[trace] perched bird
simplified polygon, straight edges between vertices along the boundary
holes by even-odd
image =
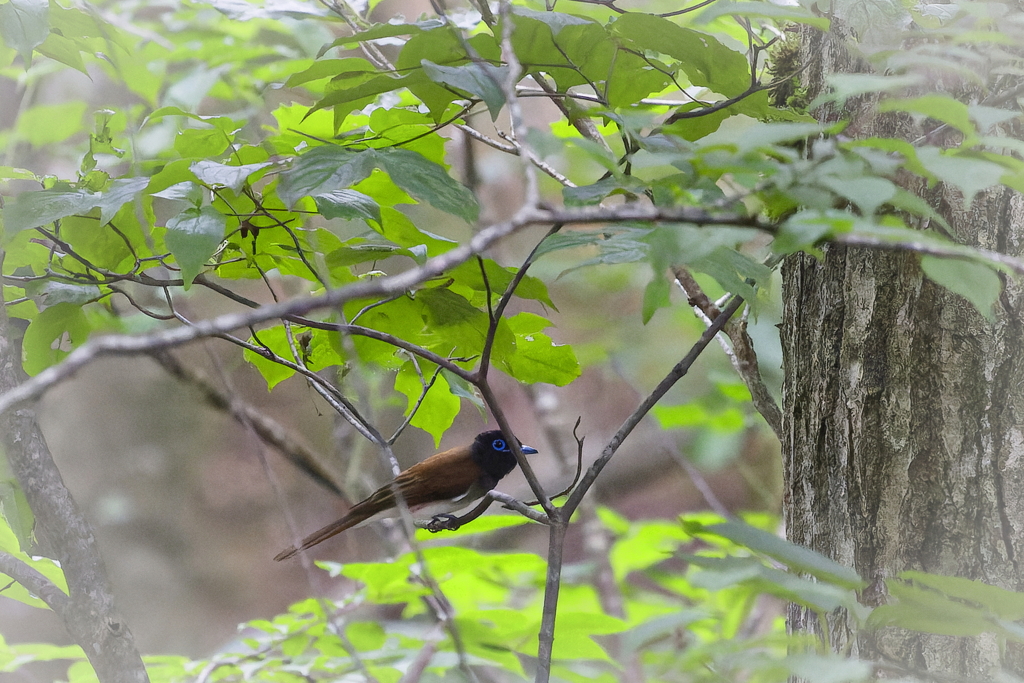
[[[400,473],[394,481],[380,488],[364,500],[352,506],[345,516],[304,538],[298,548],[290,547],[273,558],[280,562],[343,531],[375,518],[397,515],[397,504],[394,488],[399,490],[411,512],[415,513],[417,519],[427,519],[464,508],[485,495],[506,475],[516,467],[517,461],[504,434],[497,429],[478,434],[471,445],[458,447],[435,454]],[[520,444],[523,454],[538,453],[536,449]]]

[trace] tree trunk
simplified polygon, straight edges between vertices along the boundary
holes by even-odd
[[[1008,280],[990,322],[964,300],[923,277],[916,254],[860,250],[831,245],[820,260],[805,254],[790,257],[783,267],[784,318],[782,330],[785,369],[783,450],[787,485],[785,512],[789,538],[854,568],[871,583],[859,598],[872,607],[886,602],[884,581],[908,569],[969,578],[1013,590],[1023,590],[1024,472],[1024,360],[1021,286]],[[894,661],[905,667],[973,676],[988,675],[998,666],[1022,675],[1024,658],[1015,647],[1002,654],[996,638],[923,637],[893,628],[855,634],[845,614],[829,618],[831,644],[867,658]],[[958,191],[940,186],[928,191],[919,181],[909,180],[903,185],[925,197],[949,222],[959,242],[1018,256],[1024,254],[1024,202],[1019,194],[1001,188],[977,195],[968,208]],[[861,70],[845,52],[841,32],[826,36],[805,34],[805,57],[812,60],[809,97],[817,96],[828,72]],[[908,117],[880,116],[867,111],[870,102],[854,102],[846,111],[818,111],[824,121],[850,117],[852,135],[917,136]],[[819,629],[814,616],[794,607],[789,617],[792,629]]]

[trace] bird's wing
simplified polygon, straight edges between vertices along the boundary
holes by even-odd
[[[383,511],[396,506],[395,487],[400,490],[407,505],[412,508],[438,501],[456,498],[466,493],[480,477],[481,472],[471,457],[469,447],[459,447],[436,454],[400,473],[394,481],[378,489],[367,498],[352,506],[345,516],[304,537],[298,548],[290,547],[273,558],[278,561],[286,559],[364,521]]]

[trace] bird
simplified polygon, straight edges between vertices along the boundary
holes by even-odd
[[[400,491],[410,511],[416,513],[418,518],[425,514],[425,519],[464,508],[485,495],[506,475],[516,467],[517,461],[506,437],[499,429],[478,433],[471,445],[458,447],[437,453],[403,471],[391,482],[378,489],[368,497],[352,506],[346,515],[303,538],[298,547],[292,546],[275,555],[274,561],[285,560],[346,530],[376,518],[397,515],[396,489]],[[537,450],[520,442],[520,448],[524,454],[537,454]]]

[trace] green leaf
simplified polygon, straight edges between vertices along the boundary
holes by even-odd
[[[179,132],[174,141],[174,149],[182,157],[204,159],[218,156],[224,152],[232,141],[232,137],[222,130],[215,128],[200,128],[198,129],[187,129]]]
[[[453,538],[473,535],[520,526],[533,523],[530,519],[518,514],[513,515],[507,514],[488,514],[478,518],[471,523],[450,532],[445,532],[442,538],[448,540]],[[439,539],[439,535],[419,528],[416,533],[416,540],[420,542]]]
[[[568,26],[579,25],[584,25],[594,23],[592,20],[564,13],[549,11],[542,12],[526,8],[526,7],[518,5],[512,7],[512,12],[515,17],[525,17],[545,24],[550,30],[551,35],[556,36],[560,33],[562,29]]]
[[[371,220],[381,223],[381,210],[379,204],[372,198],[360,192],[348,189],[339,189],[333,191],[315,195],[313,198],[318,210],[323,217],[328,219],[337,218],[348,220]]]
[[[23,341],[23,367],[26,373],[33,376],[64,358],[68,352],[62,349],[60,342],[66,333],[73,346],[85,343],[90,331],[90,326],[79,304],[68,302],[61,302],[43,309],[26,329]],[[54,342],[58,342],[55,349]]]
[[[96,198],[93,192],[81,191],[52,190],[41,190],[43,191],[21,193],[5,204],[2,213],[6,235],[8,239],[15,233],[23,229],[43,226],[66,216],[86,213],[96,206]]]
[[[615,56],[614,67],[607,78],[605,91],[607,100],[610,106],[627,108],[635,105],[641,99],[664,89],[671,81],[668,67],[650,57],[644,57],[625,50],[619,50]]]
[[[737,16],[759,18],[767,18],[780,21],[800,23],[812,26],[824,31],[828,31],[830,24],[829,19],[812,13],[808,8],[802,5],[777,5],[770,3],[746,1],[735,1],[727,0],[723,2],[716,2],[698,16],[696,23],[706,24],[721,16]]]
[[[443,20],[431,18],[416,22],[402,23],[383,23],[377,24],[364,31],[336,39],[331,46],[352,45],[358,42],[364,42],[405,35],[414,35],[446,25]]]
[[[661,521],[646,521],[634,524],[628,531],[628,535],[614,544],[608,558],[617,580],[622,581],[632,572],[648,568],[673,557],[681,544],[692,540],[691,536],[677,523]]]
[[[326,194],[339,189],[349,188],[365,178],[372,172],[376,161],[373,150],[355,152],[336,145],[323,145],[309,150],[297,158],[291,168],[282,173],[278,193],[283,202],[290,207],[300,198],[306,196]]]
[[[441,438],[453,423],[461,408],[461,402],[457,396],[453,395],[444,376],[439,374],[425,396],[423,382],[429,382],[431,375],[427,375],[421,379],[411,361],[404,364],[396,376],[395,389],[407,397],[408,402],[405,414],[409,415],[421,398],[424,398],[410,424],[425,431],[433,436],[436,448],[440,443]],[[420,360],[424,373],[433,372],[432,368]]]
[[[874,668],[870,662],[833,655],[825,655],[810,653],[795,653],[787,656],[784,661],[793,676],[810,683],[852,683],[872,680]]]
[[[629,12],[618,17],[610,26],[611,32],[630,41],[634,48],[642,51],[653,50],[677,59],[692,84],[708,88],[727,97],[732,97],[746,90],[750,83],[749,68],[746,57],[741,53],[727,47],[711,35],[680,26],[665,18],[641,12]]]
[[[421,322],[425,323],[425,330],[432,340],[432,345],[439,353],[465,357],[476,355],[482,351],[489,324],[489,320],[487,314],[473,306],[466,298],[446,288],[433,288],[419,291],[416,295],[416,301],[424,306]],[[502,335],[500,325],[497,340],[504,344],[496,344],[496,349],[512,345],[507,332]]]
[[[900,574],[899,579],[917,584],[940,592],[952,599],[974,603],[979,607],[989,611],[1000,618],[1015,621],[1024,619],[1024,593],[989,585],[977,580],[971,580],[963,577],[945,576],[915,571],[907,571]]]
[[[18,117],[16,129],[18,135],[35,147],[39,147],[64,141],[83,130],[83,120],[88,105],[83,101],[71,101],[57,104],[43,104],[32,107],[24,114]]]
[[[272,360],[258,353],[245,349],[243,353],[244,359],[256,367],[267,384],[268,391],[273,389],[276,385],[295,374],[293,369]],[[278,325],[266,329],[260,330],[255,337],[250,337],[248,341],[255,345],[268,348],[276,355],[290,361],[294,360],[284,325]]]
[[[429,587],[409,581],[409,565],[412,559],[400,558],[400,560],[390,564],[378,563],[347,563],[340,568],[340,573],[348,578],[363,583],[366,587],[366,600],[376,604],[388,604],[403,603],[415,600],[424,595],[432,593]]]
[[[488,108],[492,121],[496,119],[505,103],[505,97],[501,86],[508,80],[509,66],[496,67],[489,64],[476,62],[458,66],[442,66],[425,59],[421,62],[427,76],[436,83],[450,86],[466,92],[484,101]]]
[[[730,557],[682,556],[692,564],[701,567],[702,571],[696,572],[689,577],[693,586],[713,591],[719,591],[737,585],[743,585],[755,592],[773,595],[783,600],[795,602],[820,612],[827,612],[838,608],[855,604],[856,598],[852,590],[830,583],[810,580],[766,566],[757,558]]]
[[[8,553],[45,576],[51,583],[66,594],[68,593],[67,583],[59,562],[48,558],[33,558],[24,552],[15,533],[8,522],[8,510],[3,510],[0,516],[0,551]],[[16,582],[12,585],[6,586],[12,580],[4,574],[0,574],[0,579],[5,585],[3,596],[19,601],[31,606],[43,609],[49,609],[45,602],[33,594],[23,586]],[[0,671],[8,670],[3,667],[3,657],[0,653]]]
[[[922,85],[927,79],[923,74],[880,74],[838,73],[827,76],[827,81],[831,91],[816,98],[807,108],[813,109],[822,104],[829,102],[837,102],[842,105],[849,99],[860,95],[882,93],[913,88]]]
[[[291,74],[286,81],[286,87],[296,87],[305,83],[325,78],[343,76],[347,78],[360,75],[370,78],[375,72],[375,67],[366,60],[359,58],[347,58],[343,59],[327,59],[315,61],[308,69]]]
[[[181,269],[181,274],[187,290],[202,268],[212,256],[224,237],[226,225],[225,216],[212,207],[207,206],[200,209],[189,208],[168,221],[165,242]]]
[[[642,321],[645,326],[648,323],[658,309],[666,307],[670,305],[670,298],[671,286],[668,278],[662,275],[656,274],[645,288],[644,293],[642,309]]]
[[[797,571],[810,574],[823,581],[828,581],[844,588],[859,589],[866,585],[853,569],[845,566],[809,549],[796,545],[769,533],[743,523],[731,521],[708,526],[693,523],[683,524],[690,534],[710,534],[718,536],[770,557]]]
[[[753,286],[747,280],[752,280],[755,284],[767,282],[771,274],[770,269],[735,250],[721,245],[708,255],[688,264],[693,268],[712,276],[726,291],[741,295],[748,302],[756,300],[756,293]]]
[[[998,623],[994,614],[975,605],[965,603],[933,588],[901,580],[892,579],[885,581],[889,597],[897,601],[874,609],[868,620],[868,627],[893,626],[931,634],[967,637],[975,636],[985,633],[994,633],[1014,637]]]
[[[559,609],[555,619],[555,631],[558,635],[555,640],[552,655],[554,659],[567,660],[591,659],[612,662],[608,653],[594,641],[592,637],[623,632],[628,625],[622,620],[597,612],[575,612]],[[516,650],[529,656],[535,656],[539,639],[534,635],[524,646]],[[539,621],[532,631],[536,634],[539,630]]]
[[[16,478],[10,470],[9,464],[6,459],[0,459],[0,522],[8,525],[15,538],[15,542],[23,547],[28,546],[31,540],[35,519],[24,492]],[[5,545],[0,544],[0,550],[7,552],[14,552],[17,547],[9,542]]]
[[[100,209],[100,223],[104,224],[111,220],[126,203],[130,201],[149,186],[150,179],[145,177],[137,177],[135,178],[119,178],[114,180],[106,190],[95,194],[95,206]]]
[[[978,135],[967,105],[944,93],[931,93],[919,97],[907,99],[893,98],[884,100],[878,104],[878,111],[883,112],[900,111],[921,114],[947,124],[961,132],[965,137],[963,144],[970,147]]]
[[[847,199],[856,205],[864,216],[872,216],[881,205],[891,201],[896,194],[897,188],[894,183],[884,178],[870,177],[841,177],[830,175],[823,175],[816,178],[816,182],[830,189],[838,195]]]
[[[672,406],[665,406],[657,405],[653,407],[652,412],[662,429],[697,428],[706,428],[725,433],[735,432],[744,428],[746,421],[742,411],[734,407],[714,412],[710,411],[699,403],[693,402],[687,404]]]
[[[989,320],[993,320],[993,306],[1002,291],[1002,283],[997,273],[988,265],[975,261],[963,259],[940,258],[932,256],[924,255],[920,258],[922,270],[931,280],[968,300],[977,310]]]
[[[0,6],[0,36],[7,46],[18,51],[25,63],[26,71],[31,62],[32,50],[43,43],[49,35],[49,0],[10,0]]]
[[[964,196],[965,203],[969,204],[977,193],[999,183],[1007,169],[1000,165],[987,160],[964,154],[944,153],[944,150],[934,147],[924,147],[917,150],[917,157],[924,168],[940,180],[960,189]]]
[[[539,331],[551,325],[546,319],[535,314],[524,312],[507,319],[508,326],[515,335],[515,348],[511,354],[501,354],[499,363],[509,375],[522,382],[530,384],[541,382],[564,386],[576,379],[581,373],[580,365],[572,348],[567,345],[557,345],[552,342],[551,338]]]
[[[453,179],[442,166],[428,160],[418,153],[399,148],[387,148],[377,151],[380,167],[388,174],[392,181],[416,199],[427,202],[436,208],[453,215],[458,216],[470,223],[477,221],[479,209],[476,199],[470,190]]]

